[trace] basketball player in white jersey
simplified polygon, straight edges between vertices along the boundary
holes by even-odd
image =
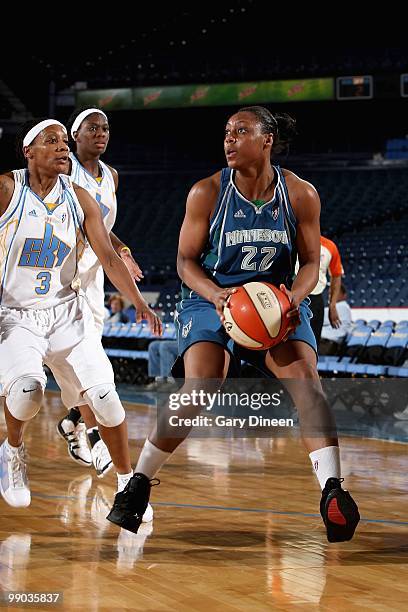
[[[132,277],[137,281],[144,276],[133,258],[129,248],[111,231],[116,219],[117,209],[116,193],[118,186],[118,172],[103,162],[100,157],[106,150],[109,140],[109,124],[106,114],[98,108],[88,108],[75,110],[68,121],[68,130],[71,138],[70,145],[71,150],[68,173],[74,183],[86,189],[99,204],[103,220],[114,248],[126,265]],[[100,437],[96,420],[90,408],[84,403],[82,406],[72,408],[69,412],[57,425],[57,431],[67,442],[69,455],[77,462],[84,465],[94,465],[98,477],[103,477],[113,465],[105,444]],[[88,243],[79,263],[79,280],[93,314],[98,332],[102,337],[104,316],[104,275],[102,265]],[[85,425],[80,420],[81,415]]]
[[[138,320],[147,319],[154,334],[161,335],[162,327],[159,318],[148,308],[125,265],[112,246],[98,205],[86,190],[73,184],[70,178],[61,173],[66,172],[69,152],[66,128],[55,120],[48,119],[26,125],[23,132],[22,150],[28,166],[25,185],[8,175],[0,176],[0,384],[5,399],[5,414],[8,437],[0,447],[0,492],[7,503],[17,508],[30,505],[31,496],[27,477],[23,438],[25,426],[37,413],[42,403],[46,380],[43,365],[47,363],[60,387],[64,403],[69,408],[81,403],[84,398],[91,407],[117,471],[119,492],[133,476],[130,461],[125,413],[115,389],[112,367],[103,349],[90,308],[84,295],[78,287],[78,263],[87,239],[111,281],[123,295],[135,305]],[[127,508],[125,521],[113,520],[124,528],[128,527],[132,508]]]

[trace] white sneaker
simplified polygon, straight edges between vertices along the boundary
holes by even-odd
[[[0,493],[8,504],[14,507],[26,507],[30,505],[31,497],[28,481],[26,467],[26,460],[23,443],[16,452],[12,452],[7,448],[5,440],[0,448]]]
[[[149,503],[144,514],[142,518],[142,523],[148,523],[152,521],[153,521],[153,517],[154,515],[152,506]]]
[[[102,478],[113,468],[113,463],[107,447],[101,438],[92,448],[91,453],[92,459],[98,478]]]
[[[76,427],[71,420],[67,418],[63,418],[57,425],[57,431],[61,437],[65,439],[68,445],[68,453],[73,460],[88,467],[92,465],[92,459],[91,452],[88,446],[85,423],[79,422]]]

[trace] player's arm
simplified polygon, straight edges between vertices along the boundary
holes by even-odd
[[[123,261],[128,269],[133,279],[138,282],[144,277],[143,273],[138,264],[133,257],[130,248],[126,245],[111,231],[109,235],[112,245],[114,249],[118,255]]]
[[[0,174],[0,216],[5,213],[10,203],[13,196],[14,188],[14,178],[8,173],[6,174]]]
[[[131,275],[135,281],[140,281],[144,276],[138,264],[134,259],[131,252],[130,248],[126,245],[111,231],[109,235],[113,247],[119,256],[123,260]],[[108,165],[113,177],[115,189],[115,194],[118,189],[119,176],[117,170],[112,167]]]
[[[339,276],[331,276],[329,292],[329,318],[332,328],[339,328],[341,325],[341,320],[338,314],[337,307],[336,305],[340,294],[341,286],[341,275]]]
[[[293,304],[298,306],[303,299],[308,296],[317,284],[319,271],[320,259],[320,199],[316,190],[311,184],[296,177],[297,183],[291,194],[291,201],[297,220],[297,235],[296,242],[299,260],[299,271],[293,283],[291,290]]]
[[[222,289],[211,280],[207,276],[200,264],[200,258],[208,241],[210,225],[210,219],[215,208],[219,190],[219,172],[217,174],[197,182],[191,189],[187,199],[185,216],[180,233],[177,260],[177,272],[186,285],[207,300],[215,304],[218,314],[222,317],[222,309],[228,297],[234,290],[230,289]]]
[[[0,175],[0,217],[6,211],[10,203],[14,190],[14,180],[9,173],[4,175]]]
[[[158,317],[147,305],[129,273],[127,267],[117,254],[112,246],[108,233],[102,219],[99,206],[86,190],[78,186],[74,186],[75,191],[85,216],[84,225],[85,233],[93,250],[100,261],[108,277],[117,289],[128,299],[134,304],[137,312],[137,322],[145,318],[149,321],[150,327],[155,334],[161,334],[162,328],[160,320]]]

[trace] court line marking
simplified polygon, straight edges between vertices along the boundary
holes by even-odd
[[[257,508],[228,507],[224,506],[191,504],[184,504],[172,502],[154,502],[152,506],[176,507],[183,508],[209,510],[216,510],[242,512],[260,513],[287,516],[299,516],[311,518],[321,518],[320,514],[315,514],[290,511],[278,511],[269,509]],[[401,521],[382,519],[370,519],[361,517],[361,522],[408,526],[408,521]],[[82,498],[71,496],[58,496],[36,493],[32,493],[32,497],[37,497],[43,499],[67,499],[75,501]],[[93,501],[93,496],[85,498],[89,501]]]

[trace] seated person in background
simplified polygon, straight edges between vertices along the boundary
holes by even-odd
[[[341,323],[339,328],[332,327],[329,318],[328,308],[326,307],[324,311],[324,320],[319,348],[319,354],[324,355],[336,355],[340,345],[350,330],[352,325],[351,314],[351,309],[346,300],[347,296],[346,290],[344,284],[341,284],[339,296],[336,305],[337,312]]]
[[[150,389],[154,389],[162,382],[173,382],[174,379],[171,376],[171,369],[178,355],[178,344],[177,340],[162,340],[158,341],[154,340],[148,345],[148,376],[155,379],[149,386]]]
[[[113,323],[118,323],[116,322],[124,323],[128,323],[129,319],[127,315],[123,312],[125,304],[124,305],[124,300],[121,295],[115,294],[110,297],[109,302],[109,306],[111,313],[106,322]]]

